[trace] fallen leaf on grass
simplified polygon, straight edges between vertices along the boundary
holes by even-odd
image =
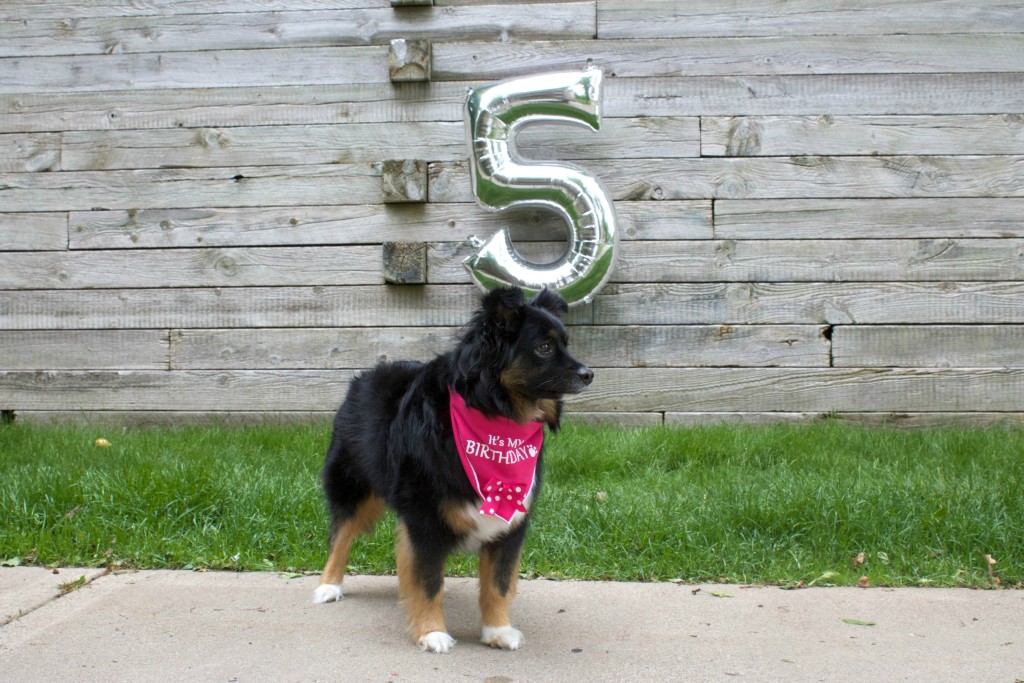
[[[858,582],[858,586],[862,588],[867,588],[870,586],[870,582],[869,577],[865,576],[861,576]]]
[[[838,572],[832,571],[827,571],[822,574],[807,584],[809,586],[813,586],[819,582],[826,582],[831,581],[839,577]]]
[[[864,564],[865,560],[865,553],[860,551],[851,561],[854,567],[859,566]]]
[[[22,564],[22,557],[12,557],[0,561],[0,566],[9,567],[16,567]]]
[[[843,618],[842,621],[848,624],[862,626],[874,626],[876,622],[865,621],[849,618]]]
[[[993,584],[997,587],[1001,585],[1002,581],[994,572],[993,567],[997,562],[990,554],[985,554],[984,558],[986,562],[989,577]]]
[[[94,445],[98,447],[107,448],[111,447],[111,442],[104,438],[98,438],[94,441]]]

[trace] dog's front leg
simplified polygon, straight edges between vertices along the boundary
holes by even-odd
[[[523,540],[525,536],[526,526],[524,522],[503,539],[486,544],[481,548],[479,566],[479,600],[483,625],[481,638],[482,642],[493,647],[511,650],[518,650],[524,643],[523,633],[511,625],[508,612],[509,603],[515,594]]]
[[[400,599],[406,607],[413,639],[423,650],[436,653],[447,653],[456,642],[446,631],[443,612],[443,575],[447,552],[437,547],[426,548],[422,544],[418,547],[405,522],[400,520],[397,528],[396,555]]]

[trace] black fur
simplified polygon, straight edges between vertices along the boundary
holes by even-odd
[[[465,539],[442,514],[442,504],[476,504],[477,498],[458,460],[449,413],[449,387],[453,387],[470,406],[492,416],[499,415],[522,422],[542,418],[552,431],[559,428],[563,395],[581,392],[592,381],[593,373],[571,356],[566,347],[566,332],[560,318],[568,309],[562,298],[547,289],[527,303],[521,289],[496,289],[485,296],[454,349],[426,363],[408,362],[383,363],[355,377],[335,418],[333,435],[321,477],[335,530],[354,513],[358,505],[373,493],[385,500],[405,526],[414,551],[417,581],[429,598],[440,592],[445,559]],[[504,536],[487,541],[485,548],[496,558],[498,570],[495,581],[504,596],[518,567],[518,553],[526,531],[526,523],[511,528]]]

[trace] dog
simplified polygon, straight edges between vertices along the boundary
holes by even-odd
[[[563,396],[581,392],[592,382],[593,372],[569,353],[562,318],[569,308],[559,294],[545,288],[530,302],[519,288],[499,288],[487,293],[453,349],[426,363],[407,361],[383,362],[354,378],[334,421],[332,437],[321,476],[331,520],[330,555],[313,598],[316,603],[339,601],[350,548],[356,535],[370,532],[388,506],[397,513],[396,559],[400,599],[406,609],[413,640],[424,652],[447,653],[456,643],[446,630],[442,607],[444,569],[448,555],[457,550],[479,553],[479,602],[482,618],[482,642],[492,647],[516,651],[525,643],[523,633],[510,624],[508,610],[517,582],[521,548],[527,530],[529,509],[540,489],[543,429],[559,430]]]

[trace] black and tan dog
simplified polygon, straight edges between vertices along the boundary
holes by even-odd
[[[481,481],[464,455],[461,461],[450,406],[463,403],[480,418],[525,428],[534,423],[542,438],[544,424],[553,431],[558,430],[563,395],[579,393],[592,382],[593,372],[570,355],[561,318],[568,308],[560,296],[546,289],[528,303],[519,289],[507,288],[488,293],[454,349],[426,363],[408,362],[383,363],[355,378],[335,418],[333,434],[322,475],[332,523],[331,552],[313,601],[326,602],[340,599],[350,547],[357,534],[369,532],[388,505],[396,511],[398,522],[396,553],[400,597],[406,607],[414,640],[422,649],[443,654],[456,643],[446,630],[442,608],[444,570],[447,556],[456,549],[479,553],[480,602],[483,643],[513,651],[523,646],[523,634],[509,623],[508,606],[515,589],[528,510],[539,489],[541,449],[522,446],[515,450],[469,444],[476,461],[500,467],[502,461],[535,460],[537,467],[515,498],[510,485],[507,505],[515,506],[507,521],[496,514],[484,484],[502,485],[500,478]],[[505,442],[490,435],[491,444]]]

